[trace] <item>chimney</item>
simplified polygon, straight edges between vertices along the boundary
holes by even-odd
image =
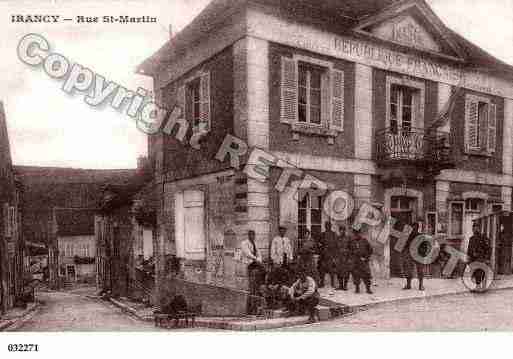
[[[168,29],[169,33],[169,37],[170,39],[173,38],[173,28],[172,24],[169,24]]]

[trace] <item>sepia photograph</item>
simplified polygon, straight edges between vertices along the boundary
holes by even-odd
[[[45,341],[29,340],[31,334],[77,333],[77,342],[87,333],[125,333],[128,347],[134,334],[150,333],[164,342],[188,333],[198,340],[213,333],[265,333],[262,342],[274,335],[310,339],[314,332],[349,340],[351,333],[513,332],[513,0],[4,0],[0,2],[0,324],[1,353],[41,352]]]

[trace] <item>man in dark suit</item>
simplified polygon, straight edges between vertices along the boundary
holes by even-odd
[[[366,292],[369,294],[374,294],[371,290],[371,274],[369,261],[373,251],[372,247],[368,241],[361,234],[361,229],[355,229],[353,238],[350,243],[350,252],[353,264],[353,269],[352,274],[355,286],[355,293],[360,293],[360,283],[362,279],[366,287]]]

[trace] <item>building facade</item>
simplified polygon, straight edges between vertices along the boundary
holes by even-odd
[[[139,67],[139,72],[153,77],[157,102],[168,109],[179,107],[186,122],[179,122],[169,134],[164,131],[149,137],[149,155],[155,165],[156,190],[163,200],[157,214],[158,231],[156,247],[157,286],[163,299],[173,291],[209,295],[211,300],[232,296],[235,303],[247,286],[246,270],[238,258],[238,247],[249,229],[255,230],[259,249],[266,253],[279,225],[286,226],[293,241],[302,237],[306,228],[318,236],[329,219],[324,208],[330,192],[343,191],[354,197],[356,209],[364,203],[379,204],[385,213],[406,223],[423,219],[429,232],[445,235],[451,245],[466,251],[473,218],[492,211],[511,209],[512,177],[513,69],[447,28],[424,0],[388,1],[291,1],[256,0],[252,1],[212,1],[194,21]],[[241,157],[241,166],[234,168],[229,155],[216,159],[227,135],[235,136],[251,149],[266,151],[259,176],[242,170],[253,158]],[[400,255],[393,250],[394,242],[374,243],[373,269],[377,277],[401,276]],[[173,254],[182,260],[178,277],[167,269],[165,257]],[[321,192],[312,189],[317,179],[327,187]],[[186,141],[176,140],[183,130]],[[234,313],[243,305],[226,309]],[[177,285],[177,277],[187,284]],[[299,189],[299,200],[293,195]],[[189,146],[199,143],[199,149]]]
[[[0,102],[0,203],[2,210],[0,218],[0,310],[2,313],[16,304],[16,300],[22,293],[24,281],[24,271],[25,267],[24,254],[24,244],[21,229],[21,204],[20,200],[22,191],[22,187],[16,177],[11,158],[9,138],[8,135],[5,111],[2,102]]]

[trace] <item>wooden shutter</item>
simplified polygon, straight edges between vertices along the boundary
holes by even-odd
[[[465,120],[466,128],[466,133],[465,137],[467,150],[479,150],[479,109],[478,102],[475,98],[467,97],[466,102]]]
[[[492,103],[491,102],[489,106],[488,127],[488,151],[493,154],[496,150],[496,143],[497,123],[497,118],[496,120],[497,115],[496,104]]]
[[[332,76],[331,76],[333,88],[332,89],[332,113],[330,127],[331,128],[341,131],[343,131],[344,121],[344,72],[337,70],[332,70]]]
[[[210,73],[208,72],[201,75],[200,79],[200,128],[204,131],[210,131],[211,125],[211,102],[210,79]]]
[[[281,122],[290,123],[297,122],[298,116],[298,73],[297,62],[293,59],[285,57],[282,57],[281,62]]]

